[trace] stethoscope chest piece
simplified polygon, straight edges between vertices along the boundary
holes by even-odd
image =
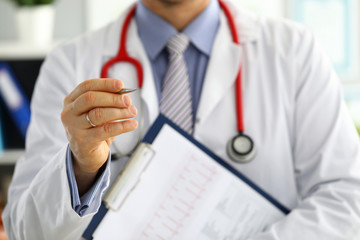
[[[236,162],[241,163],[245,163],[249,162],[254,158],[256,151],[254,143],[252,139],[248,136],[242,133],[240,133],[240,134],[234,137],[228,142],[227,149],[228,154],[231,159]]]

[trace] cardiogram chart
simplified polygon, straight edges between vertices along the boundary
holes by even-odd
[[[207,192],[213,183],[217,175],[217,172],[214,166],[210,163],[206,163],[191,156],[188,161],[179,172],[178,172],[160,204],[158,206],[144,229],[141,233],[138,239],[144,240],[151,239],[168,240],[177,239],[183,228],[190,224],[192,216],[195,214],[194,210],[198,208]]]
[[[107,213],[102,222],[95,232],[96,239],[112,239],[117,240],[120,235],[122,239],[159,240],[173,240],[188,239],[205,240],[232,239],[241,240],[260,232],[270,224],[284,217],[284,213],[246,183],[204,152],[199,149],[185,138],[169,127],[165,126],[151,146],[156,153],[150,164],[143,173],[136,186],[118,211],[111,211]]]

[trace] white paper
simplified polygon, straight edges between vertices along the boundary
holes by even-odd
[[[254,233],[262,230],[269,224],[282,218],[284,214],[252,189],[216,162],[181,135],[167,125],[163,126],[152,146],[156,153],[137,187],[129,196],[118,211],[108,211],[104,218],[94,233],[94,239],[176,239],[201,239],[205,240],[216,239],[244,239]]]

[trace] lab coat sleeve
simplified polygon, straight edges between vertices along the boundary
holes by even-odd
[[[296,61],[296,93],[294,97],[294,141],[293,154],[297,185],[300,202],[283,220],[273,225],[266,231],[251,239],[297,239],[356,240],[360,239],[360,158],[359,139],[342,98],[342,93],[339,81],[331,66],[330,62],[309,32],[305,29],[294,54]]]
[[[26,151],[24,156],[18,160],[9,190],[8,203],[3,214],[5,228],[10,239],[14,240],[35,239],[60,239],[79,239],[94,214],[85,214],[82,218],[75,212],[72,206],[68,180],[66,170],[66,152],[68,143],[63,126],[60,119],[64,97],[70,93],[79,82],[76,81],[76,49],[74,44],[67,44],[53,51],[46,59],[41,69],[35,88],[31,104],[32,116],[26,139]]]

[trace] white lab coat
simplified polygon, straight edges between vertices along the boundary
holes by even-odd
[[[232,41],[226,20],[222,14],[220,28],[215,40],[199,105],[194,136],[201,142],[253,181],[292,211],[287,217],[252,239],[360,239],[360,153],[359,140],[344,104],[338,79],[332,70],[331,65],[310,33],[302,27],[294,23],[261,18],[244,10],[231,7],[236,20],[242,45],[235,45]],[[116,54],[119,44],[119,33],[123,19],[123,15],[117,21],[94,33],[88,34],[57,48],[49,54],[41,70],[32,101],[32,118],[27,137],[25,156],[18,161],[9,193],[9,202],[3,214],[6,229],[10,239],[78,239],[94,214],[79,217],[72,208],[65,163],[67,140],[60,120],[63,98],[85,79],[98,78],[104,62]],[[142,89],[130,95],[144,120],[143,135],[157,116],[159,111],[152,71],[143,46],[137,34],[136,24],[133,18],[128,34],[127,43],[130,55],[140,60],[144,71],[144,83]],[[243,68],[243,93],[245,132],[253,138],[257,148],[257,155],[251,163],[238,164],[231,161],[226,154],[226,145],[229,139],[237,134],[236,123],[234,84],[241,61]],[[118,64],[110,71],[110,76],[123,80],[126,87],[137,87],[136,71],[129,64]],[[139,130],[116,137],[115,145],[123,152],[133,148],[138,138]],[[124,159],[111,163],[112,179],[116,176]]]

